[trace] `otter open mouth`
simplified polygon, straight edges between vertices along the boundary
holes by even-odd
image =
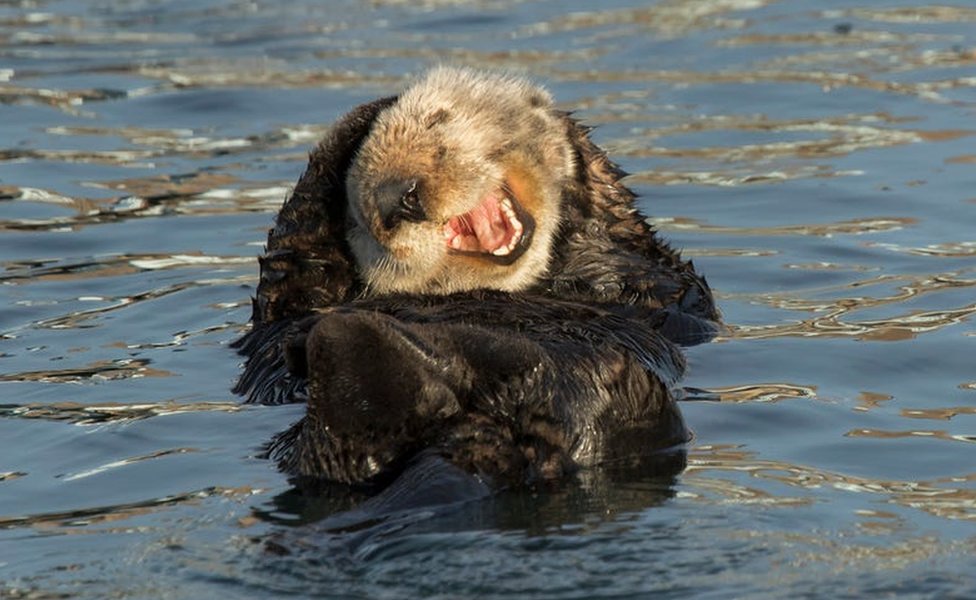
[[[477,207],[466,213],[451,217],[444,226],[443,230],[448,248],[455,252],[467,255],[476,255],[503,264],[510,264],[519,258],[527,249],[530,243],[535,224],[533,219],[521,206],[507,187],[501,187],[488,193]]]

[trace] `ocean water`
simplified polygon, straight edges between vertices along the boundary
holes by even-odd
[[[576,598],[975,597],[976,589],[976,10],[966,2],[710,0],[578,2],[429,0],[356,2],[0,0],[0,598],[268,598]],[[627,181],[658,228],[697,265],[715,289],[729,328],[714,343],[691,348],[683,413],[695,436],[679,476],[594,471],[555,490],[507,494],[441,511],[419,511],[375,527],[334,530],[321,525],[344,506],[339,499],[302,497],[259,453],[262,443],[300,417],[302,406],[242,406],[230,391],[241,363],[228,344],[246,330],[264,235],[311,147],[335,119],[361,102],[394,92],[438,62],[515,70],[546,84],[563,107],[596,128],[593,137],[632,175]]]

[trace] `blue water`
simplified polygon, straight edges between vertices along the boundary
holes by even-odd
[[[328,2],[93,2],[0,1],[0,597],[60,598],[473,597],[561,598],[632,597],[976,597],[976,145],[976,7],[891,1],[674,0],[662,2]],[[326,532],[322,520],[346,507],[338,498],[302,498],[259,452],[262,443],[300,417],[302,406],[244,407],[229,391],[240,369],[229,343],[246,329],[261,247],[274,213],[303,168],[307,151],[333,120],[360,102],[397,91],[417,72],[439,61],[523,72],[548,86],[563,107],[597,128],[593,136],[628,171],[643,208],[716,288],[729,330],[714,343],[690,349],[684,415],[695,432],[686,469],[672,481],[638,473],[592,472],[556,491],[507,494],[440,513],[420,513],[360,531]]]

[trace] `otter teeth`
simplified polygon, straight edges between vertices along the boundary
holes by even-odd
[[[523,239],[525,227],[519,219],[515,209],[515,202],[512,198],[493,196],[493,205],[486,202],[468,213],[450,218],[442,230],[447,246],[452,249],[463,252],[484,252],[499,257],[504,257],[514,252]]]
[[[503,256],[507,255],[513,251],[521,239],[523,232],[523,225],[518,219],[512,205],[510,197],[503,197],[499,204],[500,209],[505,216],[512,228],[513,234],[507,245],[495,249],[492,254],[496,256]]]

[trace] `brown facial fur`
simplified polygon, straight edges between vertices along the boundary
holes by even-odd
[[[375,293],[405,292],[443,294],[475,289],[523,290],[535,283],[547,271],[552,241],[558,230],[562,190],[576,173],[575,156],[564,121],[554,112],[551,99],[545,91],[521,79],[460,69],[438,68],[403,93],[397,102],[379,115],[349,169],[346,181],[348,203],[348,242],[368,290]],[[515,193],[516,200],[537,224],[529,249],[509,265],[496,264],[481,257],[452,253],[444,241],[442,230],[447,220],[475,208],[487,193],[505,184]],[[391,229],[384,225],[383,211],[391,199],[384,196],[391,182],[417,181],[426,220],[401,223]]]

